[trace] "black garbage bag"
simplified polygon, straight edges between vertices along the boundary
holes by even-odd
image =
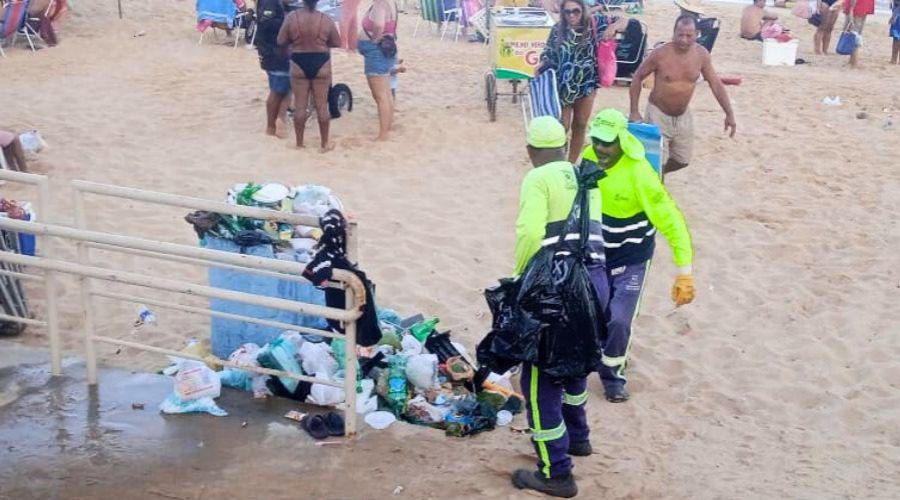
[[[579,171],[579,189],[561,235],[580,234],[578,239],[559,238],[557,243],[542,247],[530,261],[519,280],[501,280],[500,284],[484,292],[493,316],[492,329],[479,345],[476,352],[479,362],[499,374],[521,362],[533,363],[546,375],[563,380],[583,377],[594,371],[601,359],[601,339],[605,326],[602,311],[587,266],[592,263],[587,248],[589,233],[589,208],[587,190],[596,188],[597,182],[604,174],[602,170]]]

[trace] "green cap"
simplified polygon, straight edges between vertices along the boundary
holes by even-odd
[[[613,108],[607,108],[599,112],[595,117],[591,124],[589,132],[589,136],[604,142],[614,142],[617,138],[620,146],[625,154],[630,157],[636,159],[644,158],[645,154],[645,149],[642,143],[628,129],[628,120],[623,113]]]
[[[612,108],[607,108],[599,112],[595,117],[591,124],[589,133],[590,137],[599,139],[604,142],[613,142],[620,136],[621,132],[627,130],[628,121],[624,114],[617,110]]]
[[[541,149],[562,148],[566,143],[566,132],[562,124],[555,118],[551,116],[541,116],[533,118],[528,126],[527,135],[527,141],[530,146]]]

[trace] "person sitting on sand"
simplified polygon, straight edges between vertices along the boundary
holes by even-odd
[[[522,364],[521,386],[526,398],[526,414],[532,433],[531,437],[538,459],[537,469],[517,469],[512,476],[512,483],[516,488],[536,490],[551,496],[570,498],[577,494],[577,487],[572,472],[573,464],[570,456],[588,456],[592,454],[585,409],[587,397],[587,377],[563,381],[546,374],[533,364]],[[558,237],[571,210],[578,190],[577,169],[566,159],[567,131],[555,117],[541,116],[530,121],[527,133],[527,151],[534,168],[522,180],[519,213],[516,223],[515,274],[521,275],[547,238]],[[591,258],[588,270],[598,302],[608,303],[608,286],[606,282],[606,269],[602,262],[603,246],[600,233],[601,217],[599,190],[591,188],[588,192],[592,233],[588,242]]]
[[[27,166],[24,151],[17,135],[13,132],[0,129],[0,148],[2,148],[2,153],[10,169],[21,172],[27,172]]]
[[[278,45],[290,45],[291,75],[291,84],[295,99],[295,110],[293,118],[297,148],[303,148],[305,126],[308,115],[309,98],[312,93],[319,127],[321,145],[320,152],[327,152],[335,147],[329,140],[330,117],[328,99],[332,81],[331,48],[340,47],[341,41],[335,21],[326,14],[316,10],[317,0],[303,0],[304,7],[296,10],[287,15],[277,37]]]
[[[741,22],[741,30],[740,37],[746,40],[762,41],[762,28],[767,25],[772,24],[778,19],[777,15],[765,9],[766,0],[753,0],[753,3],[745,8],[742,13]]]

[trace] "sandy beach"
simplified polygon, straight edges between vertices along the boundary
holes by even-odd
[[[740,4],[706,4],[707,15],[720,17],[723,27],[712,55],[719,74],[743,78],[743,85],[728,87],[738,122],[734,140],[722,133],[723,114],[705,84],[694,97],[695,161],[665,181],[687,219],[695,244],[696,303],[676,310],[668,297],[675,270],[668,247],[661,238],[635,330],[629,376],[633,400],[617,406],[604,402],[598,378],[590,380],[588,409],[596,455],[575,461],[582,498],[820,499],[857,498],[887,499],[900,497],[900,184],[900,123],[885,129],[887,117],[900,122],[899,66],[889,64],[890,46],[885,15],[868,19],[860,70],[848,70],[846,57],[812,55],[813,28],[784,9],[776,9],[802,42],[798,56],[810,63],[793,67],[763,67],[759,43],[738,40]],[[489,68],[488,50],[480,44],[442,41],[424,24],[414,40],[415,12],[401,16],[399,47],[410,71],[400,77],[395,134],[388,143],[375,144],[376,110],[362,73],[362,57],[334,51],[334,81],[347,83],[354,92],[354,111],[331,123],[337,150],[324,155],[263,134],[266,82],[255,51],[214,42],[197,45],[193,1],[181,0],[124,1],[125,19],[117,19],[115,3],[80,0],[58,28],[61,45],[33,53],[17,46],[0,59],[0,129],[39,129],[50,146],[28,167],[51,178],[53,222],[72,223],[71,180],[80,179],[219,200],[233,183],[272,180],[293,184],[322,184],[334,189],[360,227],[360,264],[377,285],[379,306],[435,316],[472,350],[491,324],[481,290],[511,272],[519,183],[528,168],[520,106],[501,100],[496,123],[489,123],[483,97],[483,75]],[[445,438],[442,432],[404,424],[364,433],[350,451],[321,450],[302,440],[302,463],[232,450],[221,466],[204,470],[205,498],[382,498],[403,484],[401,498],[537,498],[511,488],[507,473],[535,462],[527,437],[502,429],[463,440]],[[180,211],[93,197],[87,200],[93,229],[194,245],[197,238]],[[142,342],[180,348],[187,338],[208,336],[208,320],[172,312],[160,317],[159,327],[140,332]],[[205,269],[98,252],[101,265],[206,281]],[[63,282],[63,326],[66,348],[77,355],[82,344],[74,281]],[[100,301],[101,334],[130,337],[133,306]],[[650,26],[650,44],[668,38],[677,9],[669,2],[653,0],[640,18]],[[101,363],[148,371],[162,365],[162,358],[101,345]],[[114,489],[73,479],[57,498],[112,498]],[[613,106],[627,112],[627,87],[598,90],[595,110]],[[352,476],[328,489],[321,486],[340,467],[351,467]],[[19,341],[31,345],[46,345],[46,333],[32,327]],[[0,196],[23,199],[33,196],[26,188],[0,185]],[[43,307],[39,288],[31,286],[29,300],[39,315]],[[115,493],[116,498],[158,498],[138,490]],[[297,484],[278,483],[282,474],[303,476]],[[823,97],[837,95],[844,105],[823,106]],[[193,481],[198,473],[183,473],[171,481]],[[74,246],[62,245],[61,255],[74,256]],[[142,481],[169,480],[152,472]],[[319,140],[315,128],[307,130],[308,141]]]

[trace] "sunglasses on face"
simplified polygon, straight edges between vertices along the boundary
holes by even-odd
[[[569,16],[576,15],[580,15],[582,12],[582,10],[577,8],[575,9],[563,9],[563,14]]]
[[[613,146],[618,142],[615,140],[610,142],[599,140],[601,139],[596,138],[592,138],[592,143],[595,145],[602,147],[608,148]]]

